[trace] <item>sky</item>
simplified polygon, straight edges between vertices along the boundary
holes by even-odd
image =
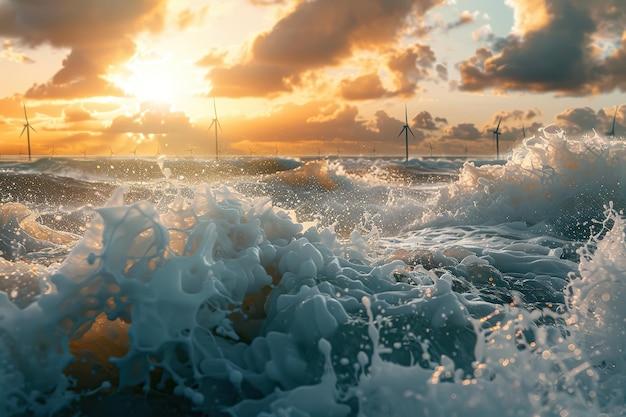
[[[30,128],[31,151],[34,156],[65,155],[209,156],[254,155],[306,156],[311,155],[405,155],[404,125],[409,122],[409,156],[495,154],[493,130],[501,119],[499,143],[502,152],[512,149],[526,137],[561,130],[571,137],[606,134],[613,129],[617,137],[626,136],[626,4],[621,0],[105,0],[0,0],[0,156],[26,155],[25,108]],[[216,142],[215,117],[219,122]]]

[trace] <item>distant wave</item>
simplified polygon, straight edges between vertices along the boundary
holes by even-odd
[[[514,150],[505,164],[486,164],[478,166],[469,161],[462,167],[457,181],[442,189],[437,203],[415,226],[427,223],[491,224],[520,221],[530,224],[546,223],[558,235],[586,239],[589,235],[593,220],[602,218],[605,206],[610,200],[618,211],[626,208],[626,193],[623,186],[626,180],[626,169],[621,162],[626,159],[626,143],[599,136],[577,139],[567,138],[562,132],[552,134],[544,132],[542,136],[526,139],[523,145]]]

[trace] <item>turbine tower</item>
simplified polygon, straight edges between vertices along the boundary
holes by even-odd
[[[496,144],[496,159],[499,160],[499,136],[502,132],[499,130],[502,119],[502,117],[501,116],[497,125],[496,129],[491,131],[493,133],[495,142]]]
[[[30,130],[32,129],[35,133],[37,132],[34,127],[30,124],[28,120],[26,108],[24,103],[22,103],[23,105],[25,119],[25,123],[23,124],[23,128],[20,134],[20,138],[23,134],[25,130],[27,134],[28,156],[28,160],[31,161],[31,157],[30,136]]]
[[[616,120],[617,108],[616,106],[614,116],[613,118],[612,127],[611,131],[606,134],[609,137],[615,138],[615,126]]]
[[[433,152],[434,148],[431,142],[428,143],[430,154],[431,159],[433,156]]]
[[[408,124],[408,113],[406,103],[405,106],[405,124],[402,129],[398,136],[399,138],[404,132],[405,134],[405,161],[408,162],[408,137],[409,131],[414,138],[415,138],[415,136],[410,128]]]
[[[218,141],[218,126],[221,132],[223,132],[221,125],[218,119],[217,114],[215,98],[213,98],[214,106],[214,117],[210,126],[208,130],[210,130],[213,126],[215,130],[215,157],[217,161],[218,159],[219,152]]]

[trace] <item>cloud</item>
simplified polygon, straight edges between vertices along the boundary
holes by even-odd
[[[435,68],[436,71],[439,78],[443,81],[448,81],[448,70],[446,66],[442,64],[437,64]]]
[[[197,25],[201,24],[208,10],[208,6],[204,6],[200,8],[193,10],[191,8],[187,8],[181,11],[177,16],[177,25],[180,30],[185,29],[193,25]]]
[[[340,84],[340,90],[342,98],[349,100],[365,100],[379,98],[386,96],[388,93],[383,86],[378,74],[374,73],[370,73],[353,78],[343,79]]]
[[[286,0],[248,0],[251,4],[259,6],[264,6],[277,4],[281,4],[285,3]]]
[[[437,130],[441,127],[437,124],[447,124],[447,120],[443,118],[433,118],[431,114],[426,111],[422,111],[415,116],[412,121],[415,127],[419,129],[430,130]]]
[[[3,58],[13,62],[20,63],[28,63],[26,64],[34,63],[34,61],[26,55],[22,53],[15,52],[11,40],[5,40],[3,43],[3,48],[0,52],[0,58]]]
[[[169,104],[154,102],[145,102],[141,104],[140,112],[130,115],[121,115],[113,119],[110,126],[107,131],[111,133],[131,133],[154,134],[165,134],[188,130],[192,127],[189,119],[185,113],[180,111],[172,111]]]
[[[349,104],[329,103],[325,101],[313,101],[300,104],[291,103],[274,106],[268,114],[249,118],[225,118],[221,120],[224,130],[224,141],[232,151],[240,153],[272,154],[278,149],[279,153],[290,153],[303,155],[312,154],[370,154],[375,144],[378,150],[384,149],[385,154],[404,154],[404,135],[399,136],[404,125],[404,118],[400,120],[390,116],[383,110],[378,111],[372,118],[365,119],[359,115],[358,107]],[[411,125],[416,138],[409,136],[410,144],[415,145],[425,138],[425,133]],[[385,143],[383,148],[381,142]]]
[[[421,15],[444,0],[399,0],[391,2],[383,0],[345,0],[339,3],[333,0],[299,1],[292,11],[279,20],[270,31],[261,34],[253,41],[249,56],[242,62],[229,67],[213,68],[206,76],[213,86],[212,94],[232,97],[255,96],[265,96],[290,91],[299,86],[304,72],[337,66],[360,49],[371,50],[390,45],[399,37],[411,11]]]
[[[476,13],[471,14],[468,10],[462,12],[457,20],[453,22],[447,24],[446,29],[448,30],[456,28],[465,25],[473,23],[476,21]]]
[[[280,93],[293,91],[294,85],[298,84],[299,78],[298,74],[291,74],[283,67],[269,63],[267,64],[256,63],[252,64],[240,64],[230,67],[214,67],[208,74],[206,78],[210,80],[213,86],[211,91],[211,95],[221,97],[239,98],[246,97],[270,97]]]
[[[595,130],[599,134],[606,134],[612,129],[613,117],[616,116],[616,124],[615,128],[616,136],[624,136],[625,127],[623,124],[626,117],[626,106],[618,106],[617,108],[601,109],[596,112],[591,107],[574,108],[570,108],[556,115],[555,118],[556,124],[564,130],[568,136],[578,136],[588,134]]]
[[[396,94],[407,96],[413,94],[417,87],[418,82],[429,77],[430,73],[429,68],[432,68],[436,61],[435,54],[429,46],[418,43],[404,50],[394,54],[389,59],[387,65],[394,75],[394,83],[397,89]]]
[[[63,66],[47,83],[34,86],[26,93],[26,97],[43,98],[53,98],[84,97],[94,95],[122,94],[101,78],[109,67],[126,61],[135,53],[135,44],[131,38],[142,31],[157,32],[163,28],[167,0],[92,0],[87,2],[80,0],[47,0],[42,2],[0,2],[0,35],[15,39],[19,44],[32,47],[48,44],[58,48],[68,48],[72,50],[63,62]]]
[[[63,120],[69,123],[82,122],[86,121],[93,120],[93,117],[90,112],[80,105],[73,105],[63,110]]]
[[[453,126],[448,127],[444,129],[444,134],[442,135],[442,139],[472,140],[477,140],[484,137],[484,134],[476,128],[476,126],[472,123],[460,123],[460,124]]]
[[[479,91],[492,88],[500,91],[517,90],[539,92],[555,92],[566,95],[587,95],[611,91],[615,89],[626,90],[626,40],[622,35],[626,17],[621,0],[607,0],[596,2],[581,0],[509,0],[509,4],[514,7],[516,20],[514,32],[503,38],[494,39],[490,49],[480,48],[475,55],[460,63],[461,81],[460,90]],[[598,38],[617,44],[615,51],[606,58],[598,54]]]
[[[228,53],[220,51],[216,48],[212,48],[210,51],[197,61],[195,63],[196,66],[205,67],[211,67],[223,64],[224,60]]]
[[[493,40],[495,36],[492,29],[490,24],[485,24],[477,29],[476,31],[472,32],[472,39],[475,41],[491,41]]]

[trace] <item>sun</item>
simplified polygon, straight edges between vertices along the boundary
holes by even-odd
[[[106,78],[120,88],[128,95],[143,100],[156,100],[161,101],[174,102],[185,96],[189,90],[185,80],[186,78],[172,60],[170,55],[166,55],[158,58],[148,59],[134,58],[127,62],[121,70],[114,72]]]

